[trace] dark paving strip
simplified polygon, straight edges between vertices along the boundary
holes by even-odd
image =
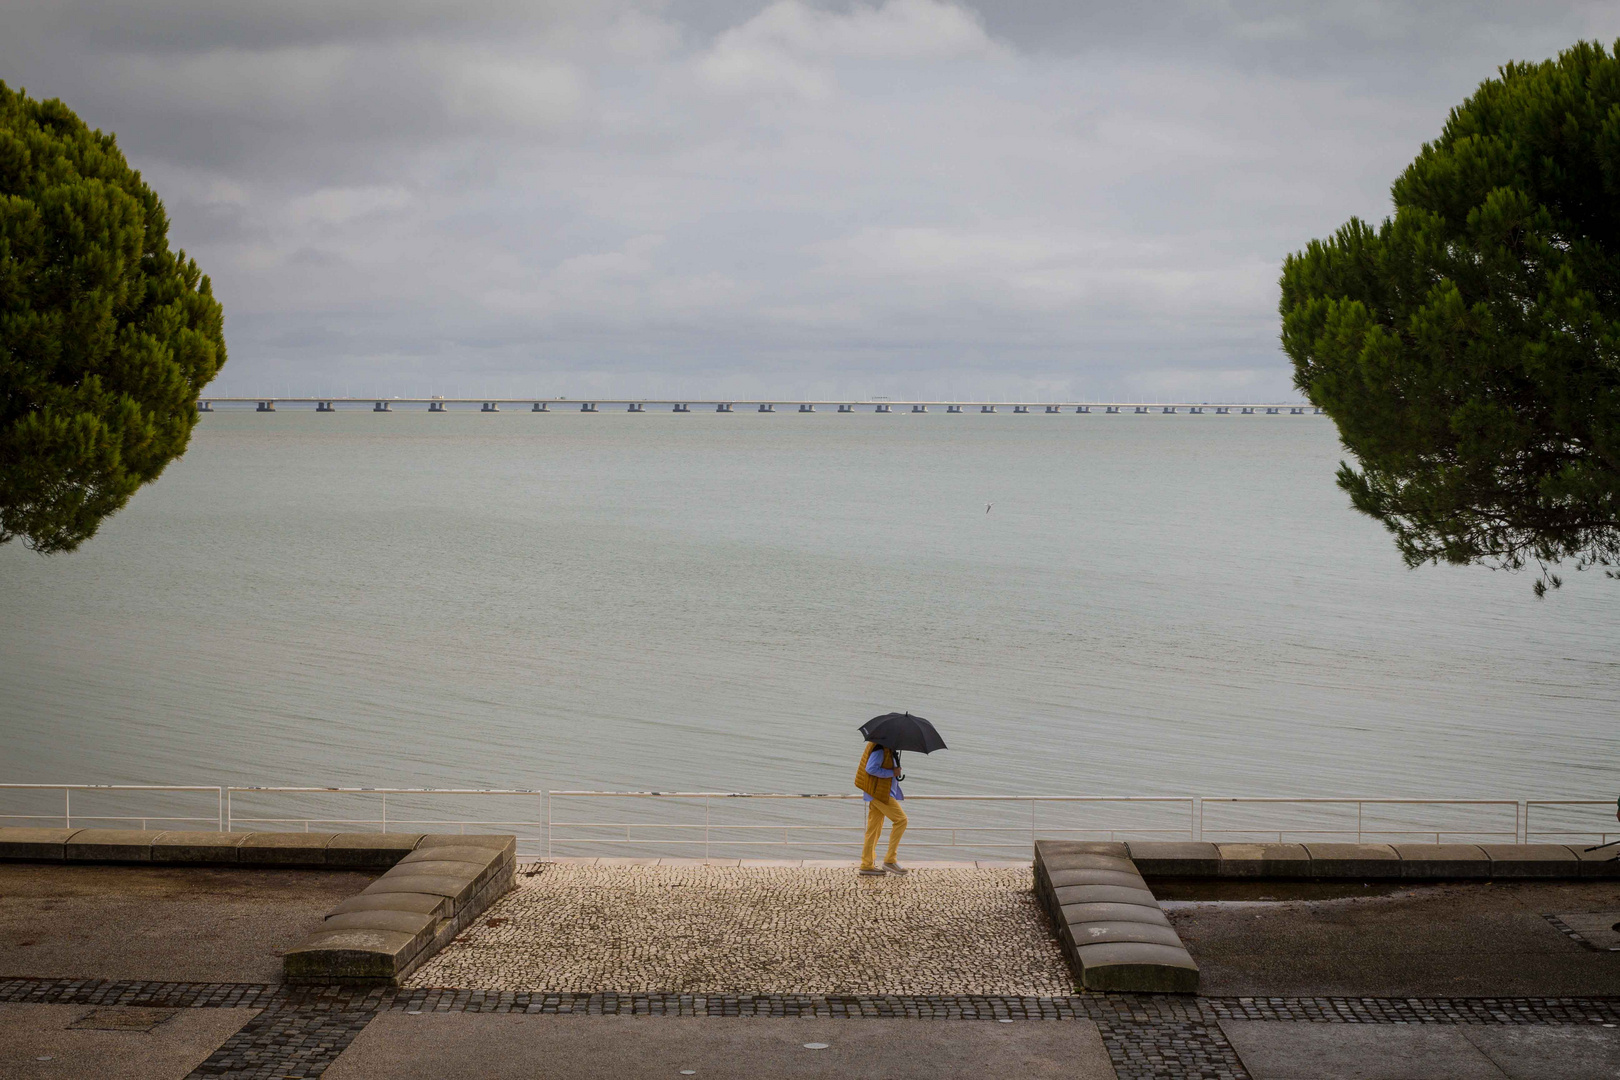
[[[0,978],[0,1002],[177,1007],[255,1007],[265,1010],[211,1055],[190,1077],[247,1080],[318,1077],[379,1012],[456,1012],[599,1016],[605,1015],[1033,1020],[1088,1019],[1096,1023],[1120,1080],[1248,1080],[1248,1075],[1217,1024],[1222,1019],[1368,1024],[1586,1025],[1620,1023],[1620,998],[1269,998],[1093,993],[1061,998],[996,996],[757,995],[536,993],[450,989],[151,982]]]

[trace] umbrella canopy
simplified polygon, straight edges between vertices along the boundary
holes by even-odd
[[[931,723],[924,718],[907,713],[890,713],[872,718],[858,729],[867,740],[896,751],[929,753],[947,748],[945,742]]]

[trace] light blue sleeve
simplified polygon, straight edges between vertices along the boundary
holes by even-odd
[[[865,768],[868,774],[884,778],[892,778],[895,770],[882,768],[883,752],[880,748],[870,754],[867,760]]]

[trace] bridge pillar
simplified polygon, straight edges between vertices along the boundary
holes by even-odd
[[[1167,406],[1162,408],[1162,414],[1173,414],[1177,411],[1175,407],[1169,407]]]
[[[330,401],[321,401],[317,403],[317,412],[335,412],[334,404]]]
[[[628,404],[628,412],[635,413],[641,413],[645,412],[644,403],[633,402]]]
[[[1295,407],[1289,410],[1291,415],[1303,415],[1305,411],[1304,408]]]
[[[1218,415],[1225,415],[1229,413],[1229,409],[1226,407],[1217,407],[1214,412]]]
[[[732,403],[724,402],[716,405],[716,412],[723,413],[729,413],[733,412],[733,407]]]
[[[429,413],[443,413],[447,411],[443,400],[435,400],[429,402]]]
[[[1018,405],[1014,407],[1015,414],[1027,414],[1029,410],[1028,406]]]
[[[950,405],[946,407],[948,413],[954,413],[958,414],[962,412],[962,407],[959,405]]]
[[[271,412],[275,411],[275,402],[272,400],[264,400],[258,402],[256,411],[261,412]]]
[[[499,411],[498,402],[487,401],[482,404],[481,412],[486,413],[493,413]]]
[[[801,413],[813,413],[815,409],[813,404],[800,404],[798,411]]]
[[[981,405],[980,409],[981,413],[996,413],[996,406],[992,405]]]
[[[1313,415],[1323,415],[1323,410],[1319,407],[1313,409]]]
[[[925,413],[928,411],[926,405],[913,405],[911,409],[911,413]]]
[[[211,401],[199,401],[198,408],[198,412],[210,412],[214,411]]]
[[[1242,407],[1240,410],[1240,415],[1252,415],[1254,411],[1252,407]]]
[[[1277,408],[1265,408],[1265,415],[1277,415],[1279,411]]]
[[[758,407],[758,412],[765,413],[774,412],[774,404],[768,403],[760,403]]]
[[[1189,407],[1189,414],[1203,414],[1203,408],[1201,407]]]
[[[892,407],[888,404],[878,404],[875,411],[878,413],[888,413],[892,412]]]
[[[581,412],[594,413],[598,411],[596,402],[586,402],[581,404]]]
[[[1105,414],[1118,414],[1120,409],[1116,406],[1105,406]]]
[[[676,403],[673,408],[673,411],[677,413],[690,413],[690,408],[688,403]]]
[[[852,413],[854,410],[854,406],[850,404],[839,404],[837,411],[840,413]]]
[[[1135,414],[1147,414],[1150,410],[1144,406],[1138,406],[1134,408]]]
[[[1076,414],[1089,414],[1090,410],[1090,407],[1085,405],[1076,406]]]
[[[374,405],[374,412],[392,412],[391,403],[387,401],[377,401]]]
[[[536,402],[532,404],[531,412],[540,413],[544,413],[549,412],[549,407],[547,402]]]
[[[1061,412],[1060,406],[1052,405],[1045,406],[1045,412],[1048,414],[1056,414]]]

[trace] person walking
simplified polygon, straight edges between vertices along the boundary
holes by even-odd
[[[900,768],[900,752],[870,741],[865,745],[855,779],[855,786],[862,791],[867,807],[867,818],[859,874],[865,876],[904,875],[908,871],[899,865],[897,859],[898,846],[907,826],[907,817],[900,804],[904,798],[899,781],[904,778]],[[885,818],[891,822],[889,844],[882,868],[874,867],[875,851]]]

